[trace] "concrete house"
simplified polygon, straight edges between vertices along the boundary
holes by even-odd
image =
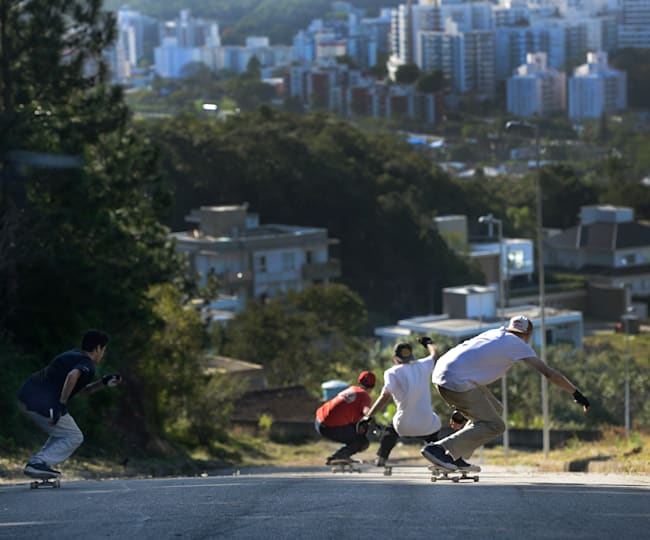
[[[340,261],[330,257],[329,247],[339,241],[329,238],[327,229],[278,224],[260,224],[258,214],[246,212],[249,207],[245,204],[228,206],[203,206],[186,217],[186,221],[194,226],[192,230],[172,233],[178,252],[188,254],[192,268],[199,276],[200,282],[205,283],[208,275],[213,274],[217,277],[224,293],[235,296],[237,300],[237,311],[244,310],[247,300],[272,298],[289,290],[299,291],[312,284],[325,283],[340,276]]]

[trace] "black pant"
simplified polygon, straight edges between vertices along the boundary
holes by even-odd
[[[397,443],[399,436],[391,422],[384,430],[380,439],[380,445],[376,455],[388,460],[390,453]],[[414,437],[412,438],[420,439],[428,443],[437,441],[438,439],[439,431],[429,435]]]
[[[369,441],[365,435],[357,433],[355,423],[342,426],[330,427],[320,424],[317,420],[316,425],[317,431],[324,437],[336,442],[344,443],[344,445],[335,452],[331,457],[335,459],[341,458],[342,459],[348,458],[356,453],[367,449],[369,445]]]

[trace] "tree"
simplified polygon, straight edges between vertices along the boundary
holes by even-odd
[[[143,419],[146,399],[142,398],[138,368],[157,321],[149,291],[154,284],[175,281],[181,267],[161,221],[171,200],[158,170],[158,154],[151,143],[133,130],[120,88],[108,86],[108,73],[101,54],[114,38],[113,15],[103,12],[101,1],[64,0],[20,2],[0,0],[0,123],[4,134],[0,147],[4,173],[13,164],[11,175],[3,177],[3,195],[0,207],[3,240],[11,247],[2,256],[12,264],[0,265],[0,339],[34,358],[33,365],[41,366],[62,350],[78,346],[79,338],[88,327],[100,327],[112,334],[111,347],[102,368],[122,371],[130,391],[117,406],[131,422],[125,433],[159,437],[133,419]]]
[[[395,77],[395,82],[399,84],[407,84],[405,85],[413,84],[417,81],[420,76],[421,72],[420,68],[415,64],[405,64],[398,67]]]
[[[417,79],[416,86],[417,90],[424,93],[436,93],[445,90],[448,84],[443,72],[440,70],[435,70],[435,71],[423,74]]]
[[[303,384],[313,392],[317,392],[324,378],[336,377],[365,365],[366,355],[363,344],[356,338],[358,330],[365,325],[365,307],[358,296],[342,285],[314,285],[300,292],[290,292],[284,296],[261,303],[250,302],[245,312],[238,314],[225,330],[223,352],[227,355],[264,365],[266,377],[272,386]]]

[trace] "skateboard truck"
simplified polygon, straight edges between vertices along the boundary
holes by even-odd
[[[473,480],[473,482],[479,482],[479,474],[471,474],[472,471],[466,471],[459,469],[455,469],[453,470],[431,465],[428,468],[431,473],[431,482],[435,482],[439,480],[450,480],[455,483],[458,483],[462,480]]]
[[[334,473],[352,473],[354,472],[361,473],[361,469],[360,464],[363,462],[356,460],[348,460],[342,459],[340,460],[334,460],[329,462],[328,465],[332,466],[331,471]]]
[[[34,479],[30,483],[30,489],[37,489],[43,487],[60,488],[60,480],[57,476],[47,475],[39,475],[29,474],[27,475]]]

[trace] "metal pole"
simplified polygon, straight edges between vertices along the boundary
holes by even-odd
[[[501,317],[505,318],[504,288],[503,273],[503,261],[504,257],[503,242],[503,234],[502,219],[494,219],[498,226],[499,250],[499,263],[498,268],[499,290],[499,299],[500,303]],[[503,420],[505,427],[503,435],[503,441],[504,459],[508,458],[509,444],[508,411],[507,378],[505,372],[501,379],[503,414]]]
[[[488,223],[489,231],[489,235],[492,236],[492,226],[496,223],[498,227],[499,254],[498,271],[499,293],[499,299],[500,315],[505,321],[505,311],[503,269],[504,254],[503,241],[503,225],[502,220],[494,218],[491,213],[489,215],[479,217],[479,223]],[[507,459],[509,448],[508,407],[507,382],[507,373],[501,377],[501,383],[502,405],[503,406],[502,417],[505,426],[505,430],[503,434],[503,439],[504,459]]]
[[[630,433],[630,389],[629,366],[630,357],[629,352],[629,316],[626,312],[625,323],[625,330],[626,334],[625,339],[625,428],[626,438],[629,439]]]
[[[541,165],[540,154],[540,144],[539,125],[534,124],[535,132],[536,162],[536,222],[538,250],[539,303],[540,311],[540,360],[546,364],[546,335],[545,312],[545,282],[543,248],[542,209]],[[543,417],[543,453],[547,458],[550,448],[549,412],[548,389],[548,381],[545,376],[541,376],[542,409]]]

